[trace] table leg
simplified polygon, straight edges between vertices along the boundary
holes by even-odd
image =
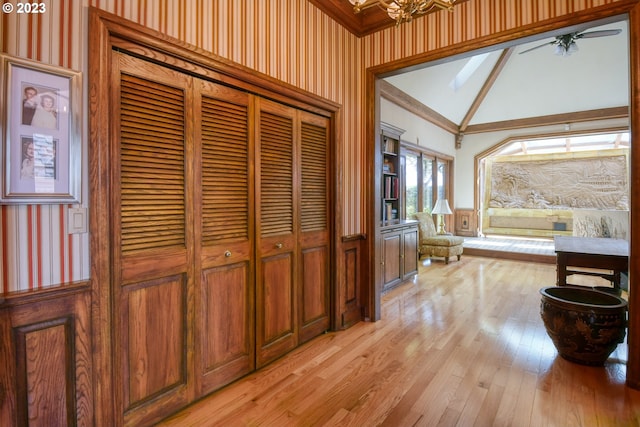
[[[566,258],[564,254],[558,253],[557,256],[557,286],[562,286],[566,285]]]
[[[613,281],[613,287],[616,289],[620,289],[621,279],[621,271],[619,270],[614,270],[612,283]]]

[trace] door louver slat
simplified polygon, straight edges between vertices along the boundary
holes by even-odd
[[[202,143],[202,239],[204,245],[226,239],[249,238],[249,195],[248,154],[248,107],[224,102],[213,98],[202,97],[202,129],[201,133]]]
[[[303,122],[301,133],[301,146],[302,154],[301,169],[302,173],[301,228],[303,232],[324,230],[328,229],[327,210],[327,155],[326,128]]]
[[[289,118],[276,115],[268,112],[262,111],[260,115],[261,161],[261,236],[266,237],[293,232],[293,121]]]
[[[121,245],[123,253],[185,245],[184,142],[184,95],[183,90],[123,74],[121,80],[121,114],[120,153],[121,175],[120,189],[121,197]]]

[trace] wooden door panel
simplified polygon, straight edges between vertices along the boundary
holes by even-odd
[[[303,249],[301,259],[301,267],[302,273],[300,315],[300,341],[304,342],[328,330],[329,326],[330,313],[329,304],[329,273],[328,269],[329,261],[329,248],[325,246],[315,248]]]
[[[403,278],[406,279],[412,275],[417,273],[418,269],[418,260],[417,256],[418,242],[418,230],[413,228],[403,232]]]
[[[35,323],[15,329],[17,361],[17,387],[19,394],[17,402],[17,417],[20,425],[75,425],[76,417],[75,413],[76,405],[74,391],[75,386],[70,379],[74,378],[73,353],[73,320],[71,316]],[[57,393],[51,392],[57,389]]]
[[[118,52],[113,52],[112,94],[113,116],[111,151],[114,158],[111,164],[114,243],[114,322],[117,332],[113,334],[116,407],[127,425],[150,424],[185,405],[191,392],[187,373],[192,363],[193,346],[188,325],[192,324],[193,310],[186,302],[193,299],[195,234],[194,230],[193,193],[185,190],[193,187],[193,146],[193,79],[188,75]]]
[[[250,268],[247,261],[235,264],[208,269],[203,272],[203,280],[204,298],[201,319],[202,328],[198,334],[202,342],[202,381],[201,394],[214,390],[253,370],[255,365],[254,352],[254,339],[253,306],[251,299],[253,295],[249,272]]]
[[[300,225],[299,229],[300,255],[299,288],[300,320],[300,341],[306,341],[326,331],[330,323],[330,287],[331,282],[330,270],[331,260],[329,246],[331,230],[329,202],[331,190],[330,170],[327,166],[331,164],[329,138],[329,119],[306,112],[300,112],[300,135],[299,139],[300,149],[299,171],[300,193]]]
[[[360,320],[362,316],[361,278],[362,262],[362,257],[361,253],[363,240],[353,238],[342,242],[342,248],[341,255],[343,259],[343,275],[340,280],[336,297],[337,317],[337,328],[345,328]]]
[[[383,261],[383,278],[386,285],[401,279],[400,264],[401,238],[401,234],[397,232],[382,235],[382,241],[383,249],[382,247]]]
[[[259,278],[261,285],[261,290],[258,294],[260,298],[257,302],[257,322],[256,326],[257,352],[257,366],[260,367],[289,351],[297,346],[297,324],[294,310],[295,306],[293,274],[293,257],[291,251],[269,257],[262,258]]]
[[[259,98],[257,102],[256,117],[256,195],[257,217],[260,221],[256,224],[257,244],[256,287],[256,361],[258,368],[296,347],[298,342],[297,301],[294,287],[297,268],[297,226],[298,209],[295,202],[298,197],[294,180],[298,172],[295,160],[297,155],[295,140],[297,132],[296,109]]]
[[[197,395],[202,396],[255,369],[254,242],[254,183],[252,179],[254,155],[249,119],[253,107],[252,98],[249,94],[210,82],[199,81],[199,89],[196,99],[196,107],[200,118],[197,125],[198,142],[194,162],[199,173],[195,186],[195,209],[200,212],[195,225],[195,234],[201,237],[201,245],[195,249],[200,262],[197,266],[196,300],[195,338],[197,351],[195,355],[198,379]]]
[[[123,255],[121,259],[122,263],[120,280],[122,285],[148,280],[174,274],[179,274],[185,271],[185,267],[187,263],[187,254],[185,250],[177,248],[171,249],[152,251],[152,253],[129,255]]]
[[[167,396],[160,396],[174,389],[184,394],[187,380],[186,367],[186,279],[183,274],[128,286],[124,291],[122,305],[122,329],[119,335],[125,338],[123,358],[124,375],[128,380],[125,395],[126,408],[130,409],[155,398],[162,400]]]
[[[90,313],[91,294],[85,286],[78,283],[40,296],[31,294],[14,295],[15,300],[5,305],[0,311],[0,340],[2,344],[0,355],[2,400],[0,398],[0,426],[64,426],[91,425],[93,418],[93,398],[90,332]]]

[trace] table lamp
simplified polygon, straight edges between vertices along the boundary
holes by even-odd
[[[439,225],[438,230],[438,234],[446,234],[443,215],[453,214],[449,206],[447,199],[438,199],[432,211],[432,214],[438,214],[438,221]]]

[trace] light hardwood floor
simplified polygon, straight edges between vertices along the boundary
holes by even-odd
[[[383,297],[381,322],[362,322],[345,331],[326,334],[311,341],[268,366],[197,403],[164,422],[163,426],[529,426],[640,426],[640,392],[624,386],[627,346],[621,343],[604,367],[585,367],[560,358],[545,332],[539,313],[539,288],[555,284],[555,265],[463,256],[460,262],[423,261],[417,279],[391,291]]]

